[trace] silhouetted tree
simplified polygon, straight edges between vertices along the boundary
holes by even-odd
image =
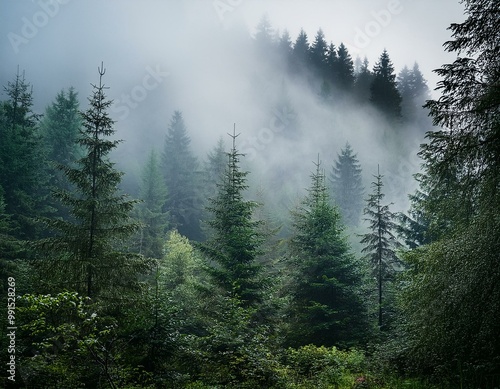
[[[374,77],[370,89],[371,94],[370,97],[371,102],[389,119],[395,119],[401,117],[401,97],[398,91],[396,81],[396,76],[394,72],[394,67],[386,50],[384,50],[374,67],[373,72]]]

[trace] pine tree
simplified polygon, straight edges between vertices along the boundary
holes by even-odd
[[[378,173],[375,177],[376,181],[372,182],[373,193],[368,196],[364,213],[367,217],[365,219],[369,224],[368,228],[369,232],[363,235],[360,243],[365,245],[362,252],[367,254],[367,258],[371,263],[374,276],[377,281],[378,303],[378,325],[380,329],[384,329],[384,308],[383,301],[384,289],[383,291],[384,281],[392,280],[396,267],[400,264],[395,251],[399,244],[395,236],[396,231],[398,227],[395,221],[396,217],[389,209],[390,204],[382,204],[385,195],[382,191],[383,184],[382,180],[383,176]]]
[[[372,72],[368,68],[369,63],[367,58],[365,57],[360,67],[358,72],[355,77],[354,88],[353,90],[356,100],[362,104],[370,102],[370,88],[373,82],[374,76]]]
[[[247,188],[246,181],[247,172],[242,172],[239,165],[241,155],[236,148],[236,139],[238,135],[233,132],[232,139],[233,143],[231,151],[227,154],[228,161],[222,182],[218,184],[218,195],[210,201],[208,209],[214,217],[207,222],[212,231],[211,237],[200,248],[208,260],[210,267],[210,272],[216,284],[232,298],[238,299],[245,307],[253,306],[261,300],[261,295],[259,278],[260,268],[257,262],[257,258],[261,253],[260,247],[264,239],[258,231],[260,222],[252,219],[253,211],[258,206],[255,202],[244,200],[244,192]]]
[[[343,43],[341,43],[337,50],[336,60],[334,63],[333,73],[334,75],[334,85],[343,91],[349,91],[352,89],[354,82],[354,64],[352,58],[347,49]]]
[[[161,169],[159,158],[154,148],[150,153],[142,174],[142,182],[140,190],[140,198],[143,202],[138,207],[139,219],[143,225],[139,232],[140,236],[139,241],[139,253],[147,257],[156,258],[161,258],[163,254],[163,247],[168,226],[169,215],[164,210],[167,200],[168,192]]]
[[[291,241],[291,252],[293,256],[294,280],[291,307],[291,327],[288,341],[290,345],[296,346],[310,344],[330,346],[334,345],[351,346],[367,334],[368,325],[365,306],[358,292],[361,286],[362,279],[343,232],[340,216],[336,208],[330,204],[328,190],[325,185],[325,177],[318,160],[315,173],[311,176],[312,184],[300,207],[292,214],[294,231]]]
[[[47,156],[50,161],[67,166],[71,165],[82,156],[82,151],[78,144],[77,140],[82,123],[79,113],[79,107],[78,94],[72,87],[66,92],[62,89],[57,95],[54,102],[46,108],[44,116],[40,123],[40,130],[47,148]]]
[[[43,118],[40,123],[40,131],[49,165],[48,171],[50,175],[49,185],[52,190],[62,189],[71,190],[70,186],[59,166],[73,166],[82,155],[83,151],[77,141],[82,123],[79,110],[78,94],[71,87],[67,93],[63,90],[58,93],[54,102],[47,107]],[[69,217],[67,209],[63,208],[61,203],[51,201],[50,205],[57,210],[55,215],[65,218]]]
[[[500,243],[500,141],[500,63],[498,59],[500,32],[498,0],[467,0],[463,2],[466,20],[450,25],[452,39],[443,45],[456,59],[451,63],[442,65],[436,72],[442,79],[438,83],[439,98],[427,102],[434,124],[441,129],[427,134],[428,140],[421,148],[420,156],[424,159],[424,172],[419,176],[420,190],[427,195],[417,201],[418,209],[429,222],[433,243],[417,249],[404,256],[410,263],[402,296],[409,362],[425,371],[448,372],[454,386],[482,387],[489,377],[499,377],[500,343],[500,263],[499,259]],[[460,371],[460,381],[452,379]],[[471,382],[463,382],[466,377],[476,379]]]
[[[289,32],[285,29],[281,35],[281,36],[278,42],[278,51],[279,53],[285,61],[287,65],[287,69],[290,70],[290,64],[293,47],[291,38]]]
[[[173,115],[166,135],[164,149],[162,156],[162,167],[164,174],[165,180],[169,193],[166,209],[170,214],[172,225],[183,235],[191,239],[197,240],[201,240],[203,236],[200,225],[202,201],[200,197],[198,163],[191,151],[190,146],[190,141],[181,111],[175,111]]]
[[[302,28],[294,44],[292,51],[291,65],[291,69],[293,74],[298,74],[302,72],[306,69],[309,64],[309,46],[308,39],[307,35]]]
[[[117,251],[117,245],[129,237],[139,228],[138,224],[131,221],[130,213],[137,202],[117,193],[122,174],[115,169],[108,156],[111,151],[116,148],[120,141],[107,139],[114,134],[113,123],[107,112],[112,102],[106,99],[104,86],[102,79],[106,69],[99,67],[99,85],[93,85],[94,92],[89,99],[90,106],[85,112],[81,112],[83,128],[77,141],[84,151],[84,156],[77,162],[77,167],[65,166],[63,170],[68,180],[75,188],[74,193],[63,189],[55,193],[57,198],[70,209],[74,222],[57,219],[45,220],[47,226],[58,233],[55,237],[51,237],[37,242],[36,246],[48,255],[36,263],[41,272],[41,281],[49,291],[65,289],[76,291],[89,297],[123,299],[124,293],[136,284],[139,271],[144,270],[145,263],[140,256]]]
[[[396,76],[394,72],[394,68],[387,51],[385,49],[374,67],[373,71],[374,77],[370,89],[371,94],[370,97],[371,102],[389,119],[398,119],[401,115],[401,97],[398,91],[396,81]]]
[[[325,40],[324,34],[321,28],[317,32],[315,39],[309,49],[309,54],[310,62],[315,72],[320,79],[326,76],[327,70],[327,62],[326,64],[328,46]]]
[[[420,71],[417,62],[410,71],[406,65],[397,76],[397,87],[402,99],[401,108],[402,117],[408,121],[418,121],[423,122],[423,116],[428,117],[427,112],[422,107],[426,101],[431,97],[425,79]],[[426,120],[425,123],[430,127],[431,123]]]
[[[37,128],[39,116],[32,111],[33,101],[31,86],[18,71],[14,82],[9,82],[4,89],[9,99],[2,102],[0,108],[0,184],[3,188],[7,214],[11,215],[11,220],[15,236],[20,239],[32,239],[36,237],[37,231],[33,218],[50,212],[46,207],[46,200],[48,195],[47,186],[48,175],[45,168],[46,164],[41,141]]]
[[[332,168],[330,176],[330,181],[332,185],[332,194],[336,204],[340,209],[344,223],[350,226],[357,226],[359,222],[359,218],[362,212],[363,206],[363,193],[364,189],[362,185],[361,170],[360,164],[349,143],[346,143],[345,147],[338,156],[338,160]]]

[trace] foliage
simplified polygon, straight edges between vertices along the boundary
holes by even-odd
[[[401,113],[401,97],[398,91],[396,81],[396,76],[392,62],[385,48],[378,61],[373,68],[373,81],[370,88],[371,96],[370,98],[373,104],[389,119],[396,119],[400,117]]]
[[[361,243],[364,244],[363,253],[367,253],[366,257],[371,264],[374,277],[377,281],[378,301],[378,325],[381,330],[384,324],[383,313],[383,287],[384,283],[394,278],[394,275],[399,266],[400,262],[396,255],[395,251],[399,244],[395,235],[398,227],[395,221],[395,215],[389,210],[390,204],[383,204],[382,202],[385,195],[382,191],[383,184],[382,180],[383,176],[378,173],[375,177],[376,181],[372,182],[373,193],[369,195],[364,212],[367,217],[365,219],[369,224],[367,233],[362,235]]]
[[[32,88],[18,70],[14,82],[8,82],[4,90],[9,99],[0,103],[0,186],[2,187],[5,204],[5,211],[11,218],[13,236],[20,239],[33,239],[39,234],[33,220],[36,216],[45,215],[49,213],[45,202],[48,194],[47,183],[47,173],[45,169],[45,159],[37,127],[40,115],[35,114],[32,109],[33,105],[33,93]]]
[[[23,323],[21,330],[23,334],[22,378],[28,387],[35,384],[70,388],[79,387],[82,382],[97,387],[101,381],[106,381],[110,388],[115,388],[125,379],[124,375],[125,371],[119,363],[118,349],[116,342],[116,331],[117,323],[111,318],[101,316],[98,306],[74,292],[62,292],[54,296],[48,295],[23,295],[20,300],[19,321]]]
[[[114,134],[113,122],[106,112],[112,102],[105,99],[103,80],[104,68],[99,68],[99,85],[93,85],[94,93],[89,100],[90,106],[88,110],[82,113],[83,125],[78,142],[85,151],[85,155],[78,161],[76,167],[64,166],[63,171],[71,184],[75,186],[75,194],[66,190],[61,190],[56,193],[58,199],[69,208],[74,220],[45,219],[44,223],[52,230],[57,231],[58,235],[38,241],[34,245],[48,254],[37,261],[37,266],[45,289],[52,290],[66,289],[76,291],[90,297],[106,295],[116,303],[124,298],[123,292],[136,286],[138,273],[146,270],[147,266],[142,257],[116,250],[116,245],[128,237],[137,230],[138,224],[131,221],[129,215],[136,201],[129,200],[126,195],[116,195],[122,174],[116,171],[107,156],[117,145],[120,141],[106,139]]]
[[[169,213],[164,211],[168,194],[168,190],[161,171],[159,158],[153,149],[150,154],[147,162],[143,169],[142,178],[142,182],[140,190],[140,197],[143,203],[139,204],[137,208],[138,217],[142,224],[139,231],[138,244],[138,252],[146,257],[159,258],[162,256],[165,235],[168,225]]]
[[[332,185],[332,192],[335,203],[341,211],[344,223],[349,226],[357,226],[359,222],[359,218],[363,208],[363,190],[360,164],[349,143],[347,143],[345,147],[338,156],[338,159],[332,169],[329,179]]]
[[[293,345],[302,345],[310,343],[318,345],[338,345],[349,346],[363,338],[367,333],[366,309],[358,293],[361,283],[361,275],[357,272],[354,259],[344,236],[339,213],[330,203],[324,176],[320,171],[320,164],[318,160],[316,173],[311,176],[312,184],[307,197],[302,201],[302,205],[293,214],[294,232],[291,239],[291,253],[293,257],[294,279],[292,287],[291,330],[287,341]]]
[[[247,172],[241,172],[239,165],[239,159],[241,155],[236,148],[235,142],[237,135],[232,135],[233,143],[232,148],[228,155],[228,164],[222,181],[218,186],[219,191],[208,209],[214,217],[207,223],[213,231],[208,241],[198,247],[206,257],[210,266],[209,270],[216,284],[228,295],[240,301],[246,306],[251,306],[261,300],[261,293],[258,279],[260,268],[256,260],[261,253],[260,248],[263,238],[257,229],[261,222],[252,220],[253,211],[257,205],[255,202],[244,200],[243,195],[247,188],[246,181]]]
[[[190,141],[181,111],[175,111],[173,115],[165,138],[164,149],[162,155],[162,168],[165,180],[169,193],[165,210],[169,212],[171,218],[172,226],[178,229],[181,234],[195,240],[202,240],[202,233],[200,228],[201,208],[202,202],[200,198],[200,194],[198,170],[198,163],[196,157],[194,157],[190,148]]]

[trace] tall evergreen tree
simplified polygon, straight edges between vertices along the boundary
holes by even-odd
[[[402,99],[401,108],[402,117],[408,121],[413,121],[418,120],[422,122],[423,116],[427,117],[427,111],[422,108],[424,104],[430,97],[429,89],[417,63],[416,62],[411,70],[406,65],[397,76],[397,87]],[[430,127],[430,121],[428,124]]]
[[[444,44],[447,51],[455,54],[456,58],[452,63],[444,65],[435,72],[442,78],[437,87],[442,97],[427,104],[435,125],[442,127],[437,131],[428,133],[428,142],[422,146],[420,154],[425,161],[424,172],[420,177],[421,189],[427,195],[416,203],[431,226],[433,243],[418,249],[404,258],[411,264],[403,293],[403,309],[409,342],[407,349],[411,363],[427,371],[449,372],[451,378],[460,370],[460,382],[452,381],[455,386],[483,387],[487,377],[499,377],[500,343],[500,302],[500,225],[498,216],[500,212],[500,198],[498,189],[500,185],[500,63],[498,59],[500,28],[498,21],[498,2],[493,0],[465,0],[464,4],[466,21],[450,25],[452,39]],[[478,377],[478,382],[463,383],[467,376]],[[430,316],[434,325],[428,326]]]
[[[293,47],[292,41],[289,32],[285,29],[281,35],[281,36],[278,42],[278,51],[279,53],[285,61],[287,65],[287,69],[290,70],[290,64]]]
[[[334,78],[334,85],[344,91],[349,91],[352,89],[354,82],[354,64],[352,58],[347,49],[343,43],[341,43],[337,50],[337,55],[333,70]]]
[[[373,73],[369,69],[369,62],[366,56],[360,66],[359,70],[356,74],[355,79],[353,90],[354,96],[358,102],[363,103],[368,103],[370,100],[370,94],[371,96],[370,88],[373,82],[374,77]]]
[[[367,335],[368,326],[365,306],[359,294],[362,279],[343,232],[340,216],[336,208],[330,204],[328,190],[325,185],[325,179],[318,160],[315,173],[311,176],[312,184],[300,207],[292,214],[294,231],[291,241],[291,250],[295,275],[291,306],[291,327],[288,343],[295,346],[313,344],[330,346],[334,345],[351,346]]]
[[[357,226],[363,209],[363,193],[364,189],[362,184],[361,167],[358,160],[348,142],[345,147],[338,156],[338,160],[332,168],[330,176],[330,181],[332,185],[332,194],[336,204],[340,209],[344,223],[350,226]]]
[[[253,306],[261,300],[261,284],[259,280],[260,267],[257,262],[257,258],[261,253],[260,247],[264,239],[258,231],[260,222],[252,219],[253,212],[258,204],[244,199],[244,192],[247,188],[246,179],[248,172],[240,171],[240,154],[236,148],[236,140],[237,136],[234,132],[232,136],[233,145],[228,155],[228,162],[223,179],[218,185],[218,193],[208,208],[214,217],[207,224],[213,229],[210,238],[200,247],[209,262],[211,274],[216,284],[231,297],[241,302],[245,307]]]
[[[167,200],[168,192],[161,169],[160,160],[154,148],[150,153],[149,157],[143,169],[140,193],[140,199],[144,202],[138,205],[139,218],[143,225],[139,232],[139,253],[147,257],[156,258],[161,258],[163,254],[163,247],[168,226],[169,214],[164,210]]]
[[[126,195],[116,194],[123,173],[117,171],[108,157],[109,153],[116,148],[120,141],[107,139],[114,134],[113,123],[107,112],[112,102],[105,98],[105,87],[102,81],[105,70],[102,66],[99,70],[99,85],[93,85],[94,91],[89,100],[90,106],[85,112],[81,112],[83,125],[77,142],[85,152],[76,167],[66,166],[63,170],[70,183],[75,187],[74,193],[62,189],[55,194],[69,208],[75,221],[55,219],[44,221],[49,228],[56,231],[58,235],[36,242],[37,246],[47,252],[47,256],[39,259],[37,264],[41,272],[41,279],[46,289],[53,290],[69,289],[90,297],[97,297],[119,299],[124,297],[123,293],[136,283],[138,272],[145,269],[142,257],[118,251],[116,247],[138,229],[138,224],[132,221],[129,215],[136,202],[128,199]]]
[[[367,253],[367,258],[371,263],[374,276],[377,281],[378,305],[378,325],[380,329],[384,329],[384,307],[383,303],[384,289],[384,281],[392,280],[399,261],[396,255],[395,251],[399,244],[395,236],[397,228],[396,217],[389,209],[390,204],[383,204],[383,199],[385,195],[382,191],[383,184],[382,180],[383,176],[378,172],[372,185],[373,193],[369,195],[364,212],[367,217],[365,219],[369,224],[367,233],[362,236],[361,243],[365,245],[362,252]]]
[[[81,158],[83,151],[77,141],[82,123],[79,108],[78,95],[73,88],[70,88],[67,93],[63,90],[58,93],[54,102],[46,108],[44,116],[40,123],[40,131],[45,149],[46,156],[50,164],[48,170],[50,177],[49,185],[53,191],[55,189],[70,189],[70,185],[59,166],[74,166],[77,160]],[[56,215],[65,218],[69,216],[67,211],[60,202],[51,202],[51,206],[57,210]]]
[[[47,214],[46,201],[48,194],[46,164],[37,125],[40,117],[32,111],[33,104],[32,89],[29,83],[25,81],[24,75],[17,72],[14,82],[9,82],[4,89],[9,99],[2,102],[0,108],[0,184],[3,188],[7,214],[11,215],[11,221],[14,228],[13,232],[18,239],[33,239],[37,234],[37,229],[32,219],[39,215]]]
[[[166,135],[164,149],[162,156],[162,167],[164,174],[165,180],[169,193],[166,208],[170,214],[173,227],[177,228],[180,234],[192,239],[197,240],[201,240],[203,236],[200,225],[202,202],[200,196],[198,164],[196,157],[194,157],[190,148],[190,141],[181,111],[175,111],[173,115]]]
[[[370,89],[371,94],[370,97],[371,102],[388,118],[391,119],[399,118],[401,115],[401,97],[397,88],[396,80],[396,76],[392,62],[385,48],[378,61],[375,65],[373,71],[374,77]]]
[[[309,47],[308,37],[305,31],[302,28],[293,46],[291,64],[291,69],[293,74],[298,74],[302,72],[307,68],[309,60]]]
[[[82,123],[79,113],[79,107],[78,94],[72,87],[66,92],[62,89],[57,95],[54,102],[46,108],[44,116],[40,123],[40,131],[47,148],[47,156],[50,161],[67,166],[71,165],[82,156],[82,151],[77,141]]]
[[[323,32],[321,28],[316,32],[317,33],[313,42],[309,49],[309,54],[310,62],[315,72],[320,79],[326,76],[327,70],[326,62],[328,46]]]

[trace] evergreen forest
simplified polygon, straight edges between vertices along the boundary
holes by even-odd
[[[119,130],[128,118],[118,118],[117,102],[110,98],[117,79],[105,57],[84,75],[91,92],[85,97],[71,84],[58,92],[40,112],[35,101],[37,86],[21,63],[4,86],[0,102],[0,283],[3,309],[0,318],[0,355],[3,383],[10,388],[264,388],[287,389],[337,388],[492,389],[500,387],[500,11],[497,0],[464,0],[464,20],[448,27],[453,38],[442,46],[457,59],[434,70],[440,80],[433,96],[416,61],[396,70],[388,47],[376,58],[353,58],[343,42],[331,42],[320,27],[314,37],[301,30],[296,37],[275,28],[266,16],[244,42],[246,52],[258,61],[259,67],[250,71],[244,94],[262,95],[262,114],[251,124],[232,120],[230,109],[214,135],[203,137],[208,152],[198,152],[191,125],[196,110],[182,107],[168,112],[161,136],[150,139],[146,133],[149,117],[139,124],[132,145]],[[298,87],[314,97],[312,102],[299,99]],[[128,152],[132,147],[141,151],[138,159]],[[264,81],[258,74],[280,74]],[[342,136],[325,136],[333,128]]]

